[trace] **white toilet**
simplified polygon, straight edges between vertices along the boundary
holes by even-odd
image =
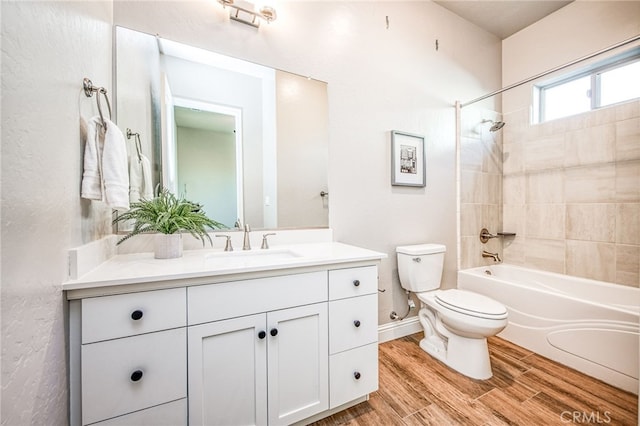
[[[439,290],[441,280],[446,246],[438,244],[421,244],[396,247],[400,285],[405,289],[416,294],[421,303],[419,314],[419,320],[424,329],[424,337],[420,342],[420,347],[429,354],[462,374],[475,379],[489,379],[492,375],[486,337],[495,335],[506,327],[508,314],[505,306],[494,300],[485,296],[468,291],[457,289]]]

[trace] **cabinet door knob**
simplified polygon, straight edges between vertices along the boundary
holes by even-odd
[[[356,327],[360,327],[361,323],[359,320],[355,320],[354,322],[354,326]]]
[[[275,328],[274,328],[270,330],[270,335],[275,337],[278,333],[278,330]]]
[[[353,281],[353,285],[356,287],[358,287],[360,284],[360,280],[357,280],[357,279]]]
[[[266,336],[266,332],[264,331],[260,331],[258,334],[259,339],[264,339]]]
[[[134,320],[140,320],[143,316],[143,311],[141,310],[136,310],[131,313],[131,318]]]
[[[139,370],[137,370],[133,372],[130,377],[131,381],[136,382],[142,379],[143,375],[143,371]]]
[[[360,372],[356,371],[355,373],[354,371],[354,377],[357,381],[358,380],[362,377],[361,376]]]

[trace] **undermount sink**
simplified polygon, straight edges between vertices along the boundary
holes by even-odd
[[[262,265],[267,265],[271,263],[279,263],[282,261],[300,257],[299,253],[286,249],[269,249],[265,250],[254,250],[226,252],[212,253],[205,256],[206,263],[212,266],[227,267]]]

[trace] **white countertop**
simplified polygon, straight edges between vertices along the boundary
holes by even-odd
[[[225,252],[219,249],[186,250],[181,258],[173,259],[155,259],[153,253],[139,253],[114,256],[80,277],[63,283],[62,289],[67,291],[136,284],[208,277],[216,277],[254,272],[282,270],[325,265],[369,261],[377,261],[387,257],[386,254],[337,242],[324,242],[320,243],[282,245],[273,246],[267,250],[255,249],[248,251]]]

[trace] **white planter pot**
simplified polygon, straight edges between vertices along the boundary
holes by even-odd
[[[173,234],[156,234],[154,237],[154,250],[155,258],[160,259],[180,258],[183,253],[183,245],[182,234],[178,233]]]

